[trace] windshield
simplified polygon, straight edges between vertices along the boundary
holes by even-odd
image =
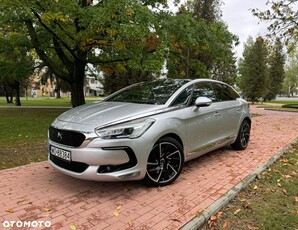
[[[167,101],[181,86],[190,81],[186,79],[163,79],[149,82],[143,82],[128,88],[125,90],[117,93],[105,101],[122,102],[136,103],[147,104],[152,104],[161,105],[166,103]]]

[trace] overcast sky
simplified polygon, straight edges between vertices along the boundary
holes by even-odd
[[[235,50],[238,58],[242,56],[243,50],[243,45],[247,40],[250,35],[255,39],[258,35],[264,36],[267,32],[266,28],[268,28],[266,24],[259,21],[257,17],[253,16],[250,9],[257,8],[261,10],[265,10],[269,9],[269,6],[266,6],[266,0],[223,0],[224,4],[222,7],[223,19],[228,25],[230,33],[231,32],[239,37],[240,43]]]

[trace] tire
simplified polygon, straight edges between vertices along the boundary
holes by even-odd
[[[148,158],[147,165],[147,171],[144,180],[147,185],[160,186],[165,186],[170,184],[177,179],[181,172],[183,167],[184,162],[184,158],[183,149],[181,145],[178,141],[171,137],[164,137],[159,140],[154,146],[151,151]]]
[[[250,136],[250,132],[251,126],[249,121],[248,120],[244,120],[241,125],[238,133],[236,141],[232,144],[231,145],[232,148],[236,150],[243,150],[247,148],[249,141]]]

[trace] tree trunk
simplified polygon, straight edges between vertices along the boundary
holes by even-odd
[[[72,79],[75,79],[70,83],[71,91],[71,96],[72,106],[75,107],[85,104],[84,90],[85,76],[85,65],[87,65],[83,62],[78,60],[79,61],[76,61],[74,66],[75,66],[73,75]]]
[[[74,82],[70,85],[71,89],[71,96],[72,106],[75,107],[85,104],[84,91],[83,92],[84,85],[83,81],[79,82]]]
[[[20,84],[17,80],[14,85],[15,85],[16,95],[15,105],[17,106],[21,106],[20,95]]]
[[[12,103],[12,97],[9,96],[9,94],[8,90],[6,86],[4,86],[4,89],[7,103],[10,104],[8,103]]]

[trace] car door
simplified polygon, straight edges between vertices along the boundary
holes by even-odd
[[[218,99],[220,108],[219,112],[221,113],[221,120],[222,124],[221,125],[222,129],[221,138],[224,141],[228,141],[236,136],[238,132],[238,126],[240,121],[242,109],[242,105],[240,100],[236,99],[241,97],[240,96],[233,88],[228,85],[220,83],[217,83],[213,82],[212,85]]]
[[[220,105],[217,101],[215,93],[212,87],[210,82],[206,81],[207,82],[200,82],[196,83],[193,87],[192,99],[188,107],[185,108],[184,115],[185,121],[188,158],[192,158],[205,153],[215,148],[217,142],[220,137],[220,132],[218,131],[222,129],[222,116],[220,112]],[[213,101],[210,106],[198,107],[195,104],[195,100],[199,97],[207,97]]]

